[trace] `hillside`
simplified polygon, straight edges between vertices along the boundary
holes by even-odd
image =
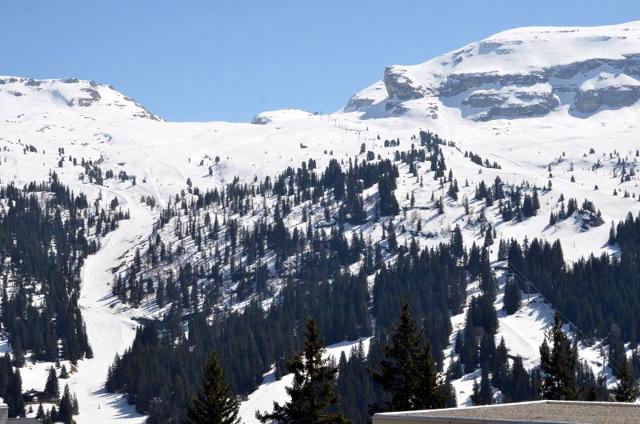
[[[518,356],[528,372],[539,364],[539,349],[557,306],[548,300],[561,293],[548,271],[527,254],[531,240],[561,241],[564,285],[572,281],[569,269],[582,258],[633,251],[636,242],[621,232],[609,244],[611,227],[640,211],[637,171],[640,98],[640,21],[611,26],[583,28],[522,28],[503,32],[417,65],[387,67],[381,80],[352,96],[341,111],[322,115],[287,109],[261,113],[249,123],[177,123],[165,121],[110,86],[74,79],[52,80],[0,77],[0,180],[3,187],[50,180],[52,172],[71,192],[86,194],[90,206],[129,212],[129,218],[99,239],[102,247],[83,262],[78,300],[94,356],[80,360],[68,383],[80,402],[78,422],[144,421],[140,413],[173,414],[151,400],[184,404],[193,382],[180,382],[163,367],[170,363],[190,377],[197,375],[201,359],[211,349],[222,350],[236,390],[249,399],[243,406],[243,420],[253,421],[253,407],[268,407],[270,393],[281,400],[283,362],[299,345],[298,322],[310,314],[316,316],[327,342],[342,352],[390,327],[401,301],[412,296],[412,307],[420,318],[432,320],[424,327],[445,370],[464,357],[456,342],[474,326],[491,335],[496,345],[504,338],[511,366]],[[561,312],[575,323],[565,328],[580,340],[580,354],[594,373],[602,373],[614,385],[616,372],[607,358],[611,343],[602,328],[618,324],[628,357],[636,350],[636,330],[618,321],[613,310],[596,318],[563,305]],[[468,403],[473,382],[483,374],[478,360],[450,379],[459,404]],[[21,368],[23,389],[43,389],[51,360],[38,360]],[[499,241],[525,247],[521,265],[528,275],[515,275],[513,258],[500,255]],[[503,311],[505,289],[515,278],[523,299],[515,314]],[[480,320],[469,325],[468,311],[490,305],[498,325]],[[489,270],[483,275],[470,258],[474,248]],[[635,306],[636,293],[632,287],[619,317]],[[510,399],[509,388],[494,386],[495,400]],[[455,251],[452,235],[462,236],[462,252]],[[181,384],[179,394],[164,389],[167,384]],[[448,271],[424,276],[419,272],[442,268]],[[620,300],[601,299],[605,310]],[[266,348],[259,337],[276,336]],[[251,328],[251,334],[233,333],[236,328]],[[252,352],[242,364],[239,353]],[[15,339],[8,333],[7,351]],[[162,337],[175,335],[176,345]],[[165,374],[168,381],[151,383]]]

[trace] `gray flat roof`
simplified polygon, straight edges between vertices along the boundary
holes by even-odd
[[[474,407],[416,411],[383,413],[374,415],[373,420],[374,424],[414,424],[418,423],[449,424],[459,423],[470,424],[487,424],[491,423],[502,424],[530,423],[565,424],[600,424],[604,423],[615,424],[640,423],[640,405],[627,403],[603,402],[555,401],[539,401]]]

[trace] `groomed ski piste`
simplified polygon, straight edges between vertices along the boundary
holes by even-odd
[[[201,188],[220,186],[237,175],[247,180],[274,174],[314,157],[321,168],[332,158],[347,160],[358,155],[361,143],[378,154],[385,139],[401,139],[401,150],[409,147],[419,130],[431,130],[457,146],[443,148],[444,158],[461,186],[468,180],[460,195],[472,199],[474,186],[482,180],[490,183],[496,176],[513,185],[526,181],[541,188],[551,180],[553,189],[541,195],[539,214],[522,222],[500,223],[496,229],[498,238],[561,240],[566,261],[573,261],[593,253],[616,251],[606,244],[610,224],[640,211],[638,180],[620,183],[618,158],[625,158],[635,165],[640,125],[640,107],[637,102],[619,107],[602,106],[592,113],[581,112],[565,98],[559,98],[557,106],[544,115],[484,120],[491,110],[469,106],[479,98],[500,97],[503,108],[532,106],[521,98],[546,106],[551,88],[543,84],[509,91],[488,83],[465,103],[465,92],[442,99],[432,92],[437,78],[453,75],[535,73],[539,67],[564,66],[582,60],[622,60],[640,52],[640,22],[621,25],[589,28],[525,28],[501,33],[420,65],[392,68],[386,79],[358,93],[344,110],[326,115],[289,110],[260,113],[252,124],[164,122],[110,87],[80,80],[49,80],[37,82],[24,78],[0,77],[0,175],[1,183],[41,181],[54,169],[64,183],[94,199],[99,195],[117,198],[132,217],[104,239],[100,250],[86,259],[83,269],[80,303],[94,357],[80,361],[72,374],[66,381],[79,400],[77,423],[144,422],[121,394],[106,394],[103,385],[115,355],[129,347],[134,337],[137,318],[151,317],[159,311],[149,308],[132,309],[119,303],[111,296],[112,270],[132,258],[135,246],[149,235],[158,212],[140,202],[141,196],[152,196],[160,205],[183,189],[188,178]],[[504,337],[511,355],[521,355],[528,369],[540,363],[538,349],[553,318],[553,306],[533,292],[515,315],[499,315],[498,338]],[[461,202],[447,201],[444,215],[424,210],[410,211],[408,216],[422,219],[424,232],[436,235],[418,240],[424,248],[447,240],[453,227],[460,224],[466,244],[482,243],[476,225],[468,225]],[[68,164],[58,169],[59,146],[69,155],[100,161],[105,169],[121,170],[137,177],[137,185],[110,182],[101,187],[78,179],[84,168]],[[563,82],[574,90],[637,90],[638,80],[609,67],[608,72],[582,72]],[[565,198],[590,199],[601,212],[605,225],[585,229],[577,216],[549,226],[549,212],[556,210],[561,192]],[[274,401],[283,402],[290,375],[277,381],[268,373],[262,385],[241,404],[243,422],[255,422],[255,410],[268,410]],[[442,190],[435,181],[427,181],[421,190],[415,180],[399,178],[396,196],[402,207],[408,194],[415,191],[416,203],[423,203]],[[24,390],[43,388],[50,363],[30,363],[21,369]],[[607,372],[602,345],[580,346],[580,358],[588,361],[596,372]],[[467,403],[476,374],[471,373],[454,382],[459,404]],[[501,165],[501,170],[476,166],[463,154],[469,150]],[[452,317],[452,343],[464,323],[464,313]],[[328,348],[331,355],[350,350],[354,342]],[[475,296],[478,288],[470,283],[467,296]],[[25,145],[37,146],[37,153],[24,152]],[[476,217],[482,208],[471,201]],[[389,89],[407,89],[392,96]],[[486,214],[498,215],[495,209],[487,208]],[[403,93],[416,98],[399,99]],[[501,310],[501,294],[495,308]],[[625,190],[635,197],[623,197]]]
[[[112,268],[132,254],[131,248],[149,233],[155,217],[148,208],[129,198],[125,199],[131,213],[130,219],[122,223],[113,234],[108,235],[101,249],[86,260],[82,272],[82,288],[80,302],[89,338],[94,354],[94,359],[80,361],[77,373],[69,379],[70,388],[77,393],[79,404],[83,405],[77,418],[78,423],[109,423],[113,422],[140,423],[144,422],[144,418],[138,414],[133,406],[127,405],[121,394],[111,394],[106,392],[104,386],[106,376],[103,372],[111,365],[116,354],[122,354],[132,343],[137,325],[132,318],[136,312],[124,308],[113,301],[110,289],[113,279]]]

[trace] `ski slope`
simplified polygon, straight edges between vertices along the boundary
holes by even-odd
[[[134,424],[144,422],[144,418],[137,413],[133,406],[127,404],[122,395],[107,393],[104,388],[106,373],[116,354],[120,354],[132,344],[137,324],[131,319],[134,311],[127,311],[115,302],[111,295],[110,287],[113,279],[112,268],[122,262],[133,246],[150,231],[154,218],[149,209],[140,205],[130,197],[126,197],[125,207],[131,210],[131,218],[121,222],[120,227],[106,238],[101,249],[96,253],[88,257],[82,270],[82,289],[79,303],[81,307],[94,357],[80,362],[76,373],[69,380],[70,389],[77,394],[80,410],[76,420],[80,424],[123,422]]]

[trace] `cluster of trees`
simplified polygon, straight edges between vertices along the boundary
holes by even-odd
[[[57,361],[63,359],[75,361],[92,355],[78,301],[80,282],[80,271],[84,258],[99,249],[99,237],[117,226],[117,221],[126,218],[127,214],[118,209],[107,212],[99,208],[100,202],[90,206],[84,193],[75,194],[62,184],[55,173],[51,173],[49,181],[38,183],[32,182],[20,188],[12,184],[0,187],[0,200],[6,207],[0,217],[0,268],[3,276],[0,290],[1,302],[0,320],[8,335],[13,351],[13,358],[6,355],[0,362],[0,395],[9,406],[10,417],[24,415],[19,367],[23,367],[28,354],[31,360]],[[43,419],[72,422],[58,414],[67,414],[62,408],[56,415],[43,415]],[[58,397],[57,391],[50,387],[52,400]],[[34,303],[35,296],[41,300]]]
[[[393,192],[399,168],[391,161],[350,163],[346,169],[333,159],[321,174],[316,174],[314,161],[287,170],[276,179],[242,185],[237,178],[224,189],[202,192],[190,184],[162,214],[161,220],[147,246],[137,253],[129,269],[115,281],[113,292],[124,300],[139,302],[146,296],[155,293],[157,305],[168,309],[162,321],[145,323],[130,350],[116,359],[109,373],[107,390],[126,392],[131,403],[154,419],[180,419],[197,380],[197,364],[203,363],[210,351],[215,350],[229,373],[229,386],[235,393],[248,394],[260,383],[262,375],[275,363],[278,377],[285,372],[287,360],[300,342],[300,333],[293,330],[298,322],[313,315],[329,343],[371,335],[370,318],[375,318],[377,335],[383,341],[400,312],[400,305],[408,298],[421,327],[429,327],[428,340],[439,368],[451,329],[450,313],[460,311],[466,299],[466,281],[488,271],[488,252],[475,246],[467,253],[458,227],[450,244],[422,250],[415,241],[403,246],[398,244],[394,222],[383,218],[383,239],[375,243],[354,231],[347,237],[357,206],[363,191],[377,184],[377,212],[362,215],[375,219],[400,212]],[[431,170],[444,176],[446,166],[439,146],[446,143],[431,133],[422,133],[420,147],[395,155],[415,170],[415,163],[431,160]],[[365,362],[382,349],[372,348],[369,355],[359,354],[340,362],[354,372],[341,373],[338,387],[352,387],[346,376],[368,380],[369,387],[377,387],[370,376],[364,376]],[[217,307],[224,287],[233,287],[234,300],[249,300],[242,313],[226,313]],[[182,261],[175,271],[170,267],[185,251],[186,243],[203,253],[203,261]],[[350,413],[363,416],[369,413],[365,406],[379,402],[379,397],[362,400]],[[302,209],[302,225],[290,225],[290,215],[296,205]],[[376,271],[372,310],[366,279]],[[277,295],[267,311],[258,303],[262,297]],[[254,227],[243,226],[243,216],[253,216]],[[271,281],[284,281],[284,288],[275,293]],[[159,266],[169,270],[166,274],[145,272]],[[354,276],[345,270],[357,263],[359,272]],[[178,236],[176,241],[164,242],[168,232]],[[317,210],[324,211],[324,220],[318,220]],[[214,326],[207,323],[213,314]],[[393,256],[395,260],[386,264],[386,259]],[[162,230],[172,224],[171,232]],[[270,266],[267,257],[275,258]],[[186,321],[188,331],[180,324]]]
[[[197,379],[198,367],[212,350],[218,351],[230,377],[229,382],[235,393],[248,394],[260,384],[264,373],[276,362],[277,374],[282,374],[286,360],[292,355],[301,340],[301,333],[296,331],[297,324],[310,316],[315,316],[329,344],[370,334],[368,307],[369,297],[366,280],[363,276],[342,275],[331,282],[289,282],[278,299],[266,312],[258,301],[252,302],[242,312],[219,316],[211,326],[207,321],[208,313],[196,312],[189,316],[186,332],[182,325],[183,311],[179,303],[174,305],[162,322],[151,322],[138,332],[132,347],[121,357],[116,359],[109,372],[107,387],[108,391],[126,391],[130,402],[141,412],[149,412],[151,399],[159,398],[152,412],[159,419],[180,419]]]
[[[560,315],[556,313],[553,326],[548,336],[540,347],[541,367],[543,377],[540,386],[541,393],[544,398],[554,400],[600,400],[604,401],[608,400],[608,392],[604,376],[595,377],[588,365],[580,363],[576,343],[572,343],[563,330]]]
[[[36,414],[36,418],[38,418],[42,424],[51,424],[56,423],[73,424],[75,423],[73,416],[79,414],[79,405],[76,396],[72,394],[67,384],[65,386],[63,394],[58,403],[58,408],[54,405],[46,413],[41,403]]]
[[[143,250],[136,253],[133,263],[115,278],[112,292],[122,300],[138,305],[146,296],[154,294],[160,307],[180,300],[186,306],[210,308],[218,301],[222,287],[233,283],[239,300],[269,291],[269,280],[286,277],[292,261],[319,262],[329,265],[331,275],[340,267],[358,260],[365,249],[374,252],[357,233],[351,232],[351,240],[347,241],[345,225],[361,225],[371,216],[376,218],[398,214],[399,208],[394,192],[399,168],[389,160],[372,163],[350,161],[345,169],[335,160],[331,160],[323,173],[317,173],[315,161],[309,160],[296,170],[289,168],[273,181],[269,178],[249,184],[241,184],[237,178],[223,189],[215,189],[202,192],[189,181],[187,191],[177,195],[175,201],[161,212],[161,219]],[[363,193],[376,184],[379,197],[374,210],[366,210]],[[290,215],[295,206],[301,207],[302,223],[291,230]],[[198,253],[175,269],[173,264],[193,247]],[[267,269],[265,263],[275,254],[275,267]],[[166,225],[172,225],[172,231],[165,231]]]
[[[377,328],[383,331],[392,325],[399,313],[400,305],[407,300],[412,309],[425,325],[431,329],[428,334],[435,355],[440,361],[442,352],[448,343],[448,338],[451,330],[450,313],[459,311],[464,303],[466,297],[465,293],[468,278],[463,257],[456,255],[454,246],[442,245],[437,248],[420,250],[414,240],[408,250],[399,254],[395,262],[389,266],[383,265],[375,276],[373,290],[373,314],[376,320]]]
[[[536,239],[522,244],[512,240],[508,247],[508,262],[510,267],[528,278],[541,292],[556,307],[584,332],[591,336],[599,338],[607,337],[614,323],[619,329],[622,340],[629,341],[635,347],[640,339],[640,328],[635,317],[640,304],[640,287],[637,283],[637,276],[640,269],[640,263],[637,259],[640,254],[640,218],[629,215],[624,221],[619,223],[612,236],[614,242],[619,246],[620,255],[604,254],[581,259],[569,266],[565,265],[562,248],[559,241],[552,243]]]
[[[369,299],[366,276],[376,269],[375,262],[364,260],[359,275],[335,274],[330,283],[313,278],[322,274],[305,268],[304,262],[299,263],[299,279],[292,278],[269,309],[265,312],[257,302],[250,303],[242,313],[217,316],[214,327],[207,324],[207,311],[199,310],[188,317],[188,331],[184,332],[181,322],[185,312],[180,301],[174,305],[161,323],[151,322],[140,330],[131,349],[115,361],[110,371],[107,388],[111,391],[126,391],[141,412],[153,412],[158,417],[179,413],[193,390],[194,373],[198,371],[193,365],[203,361],[208,351],[217,350],[230,375],[229,383],[235,392],[248,394],[260,383],[262,374],[275,362],[277,375],[282,375],[287,358],[294,352],[300,336],[294,330],[296,323],[308,316],[314,316],[328,343],[369,335]],[[477,265],[466,263],[466,255],[458,228],[455,249],[443,244],[439,249],[420,250],[415,242],[407,248],[399,249],[396,263],[388,267],[381,262],[374,286],[374,303],[372,312],[380,334],[388,331],[399,313],[399,303],[408,298],[423,327],[430,327],[429,341],[439,363],[450,332],[450,309],[461,310],[467,278],[465,269],[486,268],[488,256],[485,250]],[[160,400],[149,409],[153,398]]]
[[[564,197],[562,194],[559,200],[560,206],[558,212],[551,211],[550,215],[549,224],[554,225],[559,221],[565,220],[573,215],[578,210],[578,201],[574,198],[569,198],[565,207]],[[590,213],[596,218],[592,224],[594,226],[600,225],[604,222],[601,217],[601,211],[596,209],[594,203],[585,198],[580,208],[581,211]]]
[[[16,366],[23,366],[25,352],[31,351],[34,359],[54,361],[62,357],[74,361],[92,354],[87,338],[77,300],[80,282],[79,272],[83,259],[98,248],[99,239],[94,235],[99,222],[105,222],[91,210],[84,195],[76,195],[58,181],[57,176],[54,172],[48,182],[38,184],[32,183],[20,189],[11,184],[0,189],[0,198],[8,207],[0,217],[0,265],[3,275],[1,299],[2,305],[1,317],[4,328],[8,331],[13,350]],[[31,301],[35,295],[42,295],[43,302],[36,305]],[[109,226],[114,225],[117,219],[109,216]]]
[[[481,156],[470,151],[465,151],[465,157],[467,157],[474,163],[480,166],[482,166],[488,168],[501,169],[500,165],[496,162],[491,163],[488,159],[484,159],[484,162]]]
[[[514,219],[521,220],[534,216],[540,208],[538,189],[535,187],[528,192],[524,192],[526,187],[514,186],[506,187],[500,178],[497,176],[492,186],[489,186],[482,180],[475,189],[475,200],[485,200],[486,206],[491,207],[497,200],[501,215],[504,221],[510,221]]]
[[[493,285],[491,291],[495,297],[495,283],[490,270],[488,252],[475,246],[468,253],[464,247],[460,228],[455,229],[450,245],[421,250],[415,241],[409,246],[397,246],[392,225],[386,231],[387,247],[398,255],[392,265],[386,265],[383,260],[376,261],[375,249],[365,249],[359,274],[353,275],[338,272],[331,275],[331,283],[327,282],[328,274],[322,272],[331,256],[318,256],[315,261],[298,260],[284,288],[266,312],[258,302],[251,302],[242,313],[215,314],[213,327],[207,323],[208,310],[184,306],[181,302],[175,302],[162,322],[149,322],[139,331],[131,349],[116,359],[110,370],[107,387],[111,391],[124,391],[140,412],[151,414],[155,420],[179,419],[194,387],[198,370],[194,364],[202,363],[211,350],[218,351],[222,362],[229,373],[229,385],[235,393],[248,394],[260,384],[262,375],[275,363],[277,377],[284,373],[287,360],[300,342],[300,333],[294,330],[297,323],[309,316],[314,316],[328,343],[354,339],[371,334],[367,276],[379,269],[374,282],[374,302],[371,312],[376,322],[376,334],[382,341],[391,330],[396,317],[401,313],[399,305],[407,298],[420,321],[420,328],[429,328],[427,339],[439,368],[451,329],[450,311],[460,311],[464,303],[467,279],[482,276]],[[364,416],[369,413],[367,406],[380,401],[379,392],[370,376],[362,373],[380,349],[372,348],[369,355],[360,354],[341,361],[340,366],[350,370],[340,374],[337,387],[349,400],[348,387],[364,380],[370,389],[353,405],[340,402],[341,407],[354,416]],[[184,317],[189,324],[186,332],[181,324]]]
[[[9,417],[25,417],[25,407],[22,395],[22,381],[19,369],[13,367],[9,353],[6,353],[0,360],[0,396],[9,408]]]
[[[303,350],[295,354],[287,365],[287,371],[293,375],[293,384],[286,389],[290,399],[282,404],[274,402],[272,411],[257,411],[256,416],[262,423],[344,423],[369,421],[372,411],[433,409],[444,407],[452,402],[455,406],[455,394],[449,384],[440,378],[437,365],[431,354],[431,349],[416,321],[410,315],[408,305],[403,304],[399,318],[387,340],[379,350],[381,355],[373,370],[363,367],[364,356],[362,344],[353,351],[352,359],[348,361],[343,352],[338,367],[333,360],[324,357],[325,351],[318,325],[311,319],[306,325]],[[229,385],[217,355],[213,352],[206,363],[200,385],[186,410],[185,422],[194,424],[206,422],[232,424],[238,421],[238,401]],[[360,402],[345,401],[342,394],[351,398],[358,397]],[[365,384],[356,388],[354,379],[359,379]],[[148,422],[162,422],[151,416]],[[344,411],[343,406],[348,406],[348,412]]]

